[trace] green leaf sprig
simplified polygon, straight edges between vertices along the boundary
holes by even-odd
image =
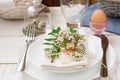
[[[85,46],[81,43],[78,42],[83,41],[84,43],[85,39],[84,35],[79,34],[77,30],[75,28],[69,27],[69,29],[66,29],[61,31],[61,29],[59,26],[57,29],[53,29],[50,33],[47,34],[51,36],[50,38],[46,38],[45,41],[47,41],[43,44],[46,45],[50,46],[49,48],[45,48],[45,50],[46,56],[50,58],[51,59],[51,63],[53,63],[55,59],[59,57],[60,55],[61,49],[63,48],[67,50],[76,50],[76,51],[73,56],[77,62],[77,60],[80,60],[81,56],[82,54],[83,56],[86,52],[85,51]]]
[[[50,33],[47,34],[52,36],[52,38],[49,38],[45,39],[46,41],[47,42],[43,44],[47,45],[51,45],[51,48],[45,48],[45,52],[48,57],[51,58],[51,62],[53,63],[55,59],[59,57],[60,53],[59,53],[61,50],[60,46],[58,45],[56,41],[59,33],[61,30],[61,28],[59,26],[57,29],[53,29]]]
[[[71,33],[72,34],[77,32],[77,30],[72,27],[69,28],[69,29]]]

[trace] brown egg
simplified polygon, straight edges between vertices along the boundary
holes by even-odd
[[[91,22],[96,23],[103,23],[107,22],[106,14],[105,14],[103,10],[99,9],[97,10],[92,14],[91,18]]]

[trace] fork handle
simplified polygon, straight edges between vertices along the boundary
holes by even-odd
[[[30,44],[26,44],[26,48],[24,53],[17,67],[16,71],[24,71],[25,70],[26,60],[27,53],[29,45]]]

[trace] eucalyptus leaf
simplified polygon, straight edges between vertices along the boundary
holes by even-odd
[[[54,43],[44,43],[42,44],[49,45],[54,45]]]
[[[51,58],[51,62],[54,62],[55,59],[59,57],[60,54],[58,54],[61,50],[60,46],[56,43],[57,37],[61,29],[59,26],[57,29],[53,29],[50,33],[47,34],[50,35],[54,36],[54,38],[50,38],[44,39],[48,42],[42,44],[48,45],[52,45],[52,47],[50,48],[45,48],[45,51],[50,54],[47,54],[47,56]],[[50,42],[52,43],[49,43]]]
[[[57,39],[55,38],[49,38],[44,40],[48,41],[55,41]]]
[[[61,49],[58,45],[54,45],[52,46],[56,49],[57,53],[61,51]]]
[[[45,48],[45,51],[49,51],[53,49],[51,48]]]
[[[57,29],[53,29],[52,32],[53,33],[59,33],[61,29],[59,26]]]
[[[63,46],[66,46],[69,41],[66,39],[64,39],[63,44]]]
[[[70,27],[70,32],[72,33],[76,33],[78,31],[74,29],[75,28]]]
[[[50,35],[57,36],[57,34],[55,34],[51,32],[47,34]]]

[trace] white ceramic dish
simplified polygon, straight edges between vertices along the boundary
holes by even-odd
[[[59,73],[67,73],[76,72],[86,69],[86,70],[89,69],[94,66],[99,62],[101,61],[102,55],[101,41],[100,38],[98,38],[94,36],[89,36],[87,40],[88,41],[87,44],[87,48],[88,46],[87,52],[89,56],[87,57],[89,57],[88,68],[78,69],[73,69],[69,70],[68,68],[68,70],[64,69],[66,70],[62,70],[54,69],[56,70],[52,69],[45,69],[48,71]],[[42,69],[42,67],[40,66],[44,59],[42,59],[44,54],[44,47],[43,43],[45,36],[45,34],[38,37],[40,38],[36,40],[30,47],[28,51],[28,57],[29,59],[33,64],[34,65],[39,68]],[[63,64],[64,67],[66,64]],[[53,64],[56,66],[54,63]]]
[[[27,73],[32,76],[38,79],[43,80],[90,80],[95,78],[99,76],[100,66],[99,62],[100,62],[102,55],[101,57],[101,53],[100,52],[98,56],[97,54],[98,57],[95,62],[91,63],[90,63],[89,67],[90,66],[87,70],[77,70],[77,72],[75,71],[72,72],[74,73],[71,73],[72,71],[69,72],[65,71],[60,72],[56,71],[48,72],[52,70],[46,71],[42,70],[40,66],[40,55],[41,51],[39,50],[43,49],[43,46],[41,46],[41,41],[42,43],[44,39],[44,35],[41,35],[30,47],[28,50],[28,59],[32,64],[34,66],[33,70],[27,70]],[[115,60],[115,53],[112,47],[111,46],[110,44],[108,47],[107,54],[108,58],[107,56],[108,69],[110,70],[114,64]],[[93,36],[89,36],[93,38],[91,39],[97,38]],[[96,44],[97,41],[91,41],[94,42]],[[99,51],[99,49],[96,50]],[[66,72],[68,73],[65,73]]]

